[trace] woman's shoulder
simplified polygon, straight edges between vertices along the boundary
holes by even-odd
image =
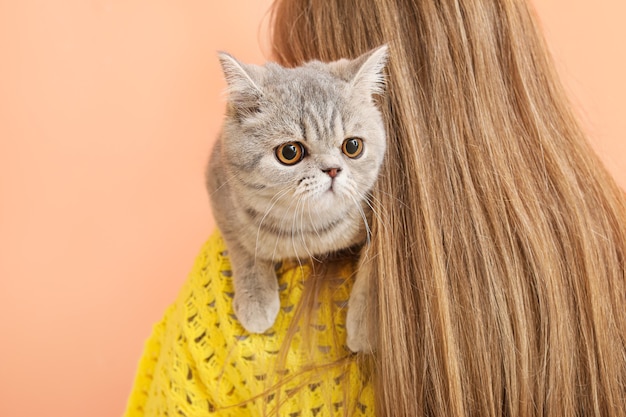
[[[232,308],[234,292],[231,267],[227,249],[221,236],[217,230],[202,247],[186,282],[173,306],[167,312],[163,322],[158,328],[158,354],[153,353],[150,393],[142,409],[152,409],[154,415],[160,415],[166,407],[168,412],[180,409],[195,413],[220,411],[219,415],[258,415],[259,410],[279,410],[281,415],[308,410],[306,414],[316,415],[316,411],[327,410],[319,415],[342,415],[347,408],[365,414],[372,409],[370,388],[354,357],[345,346],[345,312],[351,283],[352,265],[348,262],[325,272],[320,280],[319,267],[287,262],[276,267],[280,290],[281,309],[273,327],[264,334],[250,334],[239,324]]]

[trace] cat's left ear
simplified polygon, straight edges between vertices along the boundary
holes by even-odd
[[[349,82],[352,87],[355,91],[360,91],[371,95],[380,94],[384,91],[385,79],[384,69],[387,63],[388,57],[388,45],[383,45],[352,60],[341,60],[330,64],[333,72],[340,77]]]

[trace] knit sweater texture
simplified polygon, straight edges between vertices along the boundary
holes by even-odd
[[[367,366],[345,346],[345,315],[354,269],[352,264],[344,264],[321,277],[315,274],[311,265],[285,262],[277,267],[280,292],[281,309],[273,327],[264,334],[249,334],[238,322],[232,308],[233,294],[232,273],[227,251],[220,234],[216,231],[203,247],[191,272],[176,301],[170,306],[146,343],[127,405],[125,417],[282,416],[294,417],[369,416],[374,414],[373,394]],[[309,285],[318,285],[319,291],[310,291]],[[308,311],[307,319],[302,318],[301,311]]]

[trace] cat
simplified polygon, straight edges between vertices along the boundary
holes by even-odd
[[[211,153],[206,179],[214,217],[226,244],[233,271],[234,289],[233,307],[238,321],[251,333],[263,333],[272,326],[280,307],[275,265],[280,260],[309,258],[364,244],[368,238],[371,210],[367,197],[376,180],[386,149],[386,137],[383,120],[374,97],[383,93],[385,68],[389,51],[385,45],[352,60],[344,59],[328,63],[312,61],[295,68],[285,68],[271,61],[262,66],[241,63],[228,53],[219,52],[219,58],[227,83],[227,110],[221,133]],[[346,322],[347,346],[353,351],[372,351],[373,342],[368,334],[366,317],[370,272],[361,248],[361,258],[349,302]]]

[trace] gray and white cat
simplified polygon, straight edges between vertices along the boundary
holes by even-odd
[[[207,183],[215,219],[227,246],[232,266],[235,292],[233,305],[238,320],[249,332],[262,333],[272,326],[280,307],[275,263],[283,259],[308,258],[363,244],[369,232],[367,222],[371,212],[367,196],[376,181],[386,148],[386,137],[381,115],[374,102],[373,96],[382,92],[388,47],[383,46],[353,60],[344,59],[329,63],[313,61],[289,70],[271,62],[261,66],[243,64],[228,54],[220,53],[219,57],[228,85],[228,108],[222,132],[213,150],[207,173]],[[372,351],[366,324],[369,279],[368,262],[361,258],[348,305],[347,322],[347,346],[354,351]]]

